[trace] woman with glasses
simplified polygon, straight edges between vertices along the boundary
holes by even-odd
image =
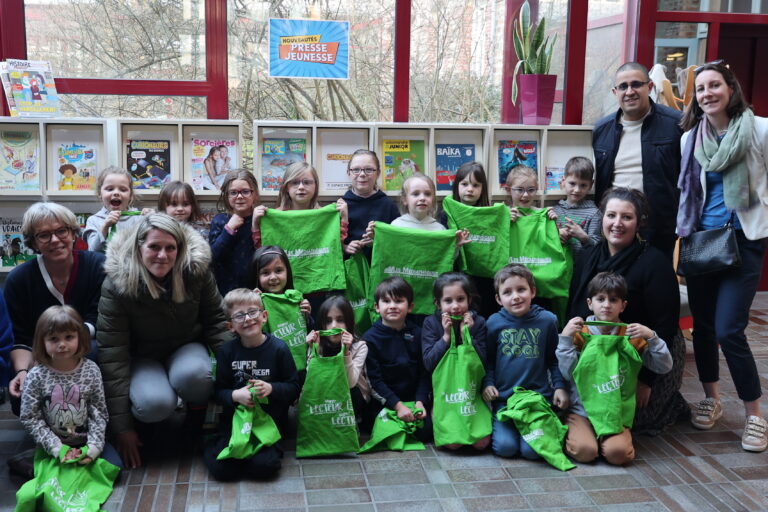
[[[97,328],[99,356],[112,432],[117,435],[116,446],[128,468],[141,466],[136,420],[146,425],[168,420],[165,426],[182,417],[188,404],[187,425],[194,428],[196,419],[201,423],[213,387],[212,368],[208,348],[212,349],[228,339],[221,299],[210,269],[211,251],[203,238],[191,227],[180,223],[166,214],[156,213],[143,218],[135,227],[114,237],[108,248]]]
[[[35,327],[39,317],[48,307],[56,305],[70,305],[83,317],[92,337],[95,336],[99,301],[104,274],[104,254],[74,249],[75,240],[81,231],[75,215],[67,208],[53,202],[39,202],[30,206],[24,214],[22,221],[22,233],[25,244],[38,254],[37,258],[26,262],[12,270],[5,281],[4,296],[8,307],[15,342],[10,353],[13,371],[9,388],[13,412],[18,415],[22,389],[28,370],[34,363],[31,350]]]
[[[681,141],[682,159],[679,187],[681,191],[680,206],[677,218],[677,232],[682,238],[696,231],[720,228],[730,222],[735,230],[742,265],[703,275],[686,277],[690,304],[694,319],[693,339],[695,359],[705,398],[693,406],[692,425],[700,429],[711,429],[723,413],[719,391],[719,345],[722,349],[739,397],[744,404],[746,421],[742,441],[742,449],[761,453],[768,447],[768,424],[763,417],[760,406],[761,388],[760,376],[745,333],[749,318],[749,312],[760,278],[768,232],[768,119],[755,116],[744,97],[738,79],[722,60],[705,64],[695,69],[695,95],[685,112],[681,124],[685,133]]]
[[[381,221],[389,223],[400,216],[399,208],[385,193],[378,189],[378,181],[380,173],[380,165],[379,160],[375,152],[365,149],[357,149],[348,163],[347,174],[351,181],[349,189],[342,198],[347,203],[349,223],[348,235],[344,241],[344,253],[349,254],[355,254],[368,244],[370,240],[365,239],[364,235],[368,226],[371,221]]]

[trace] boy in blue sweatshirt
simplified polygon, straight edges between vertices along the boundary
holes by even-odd
[[[426,407],[431,388],[430,374],[424,368],[421,351],[421,328],[405,318],[413,307],[413,290],[409,284],[400,277],[392,277],[384,280],[377,287],[374,295],[376,312],[382,317],[361,337],[369,345],[366,366],[373,396],[382,405],[397,412],[399,418],[410,423],[417,419],[424,419],[424,427],[416,431],[416,437],[423,442],[431,439],[432,426]],[[417,415],[403,402],[415,402],[415,409],[421,409]]]
[[[524,265],[510,264],[499,270],[494,279],[497,303],[503,307],[487,320],[487,365],[483,388],[483,398],[491,403],[494,414],[492,437],[492,449],[495,454],[504,457],[511,457],[520,453],[524,458],[533,460],[540,457],[521,437],[512,421],[499,422],[494,415],[513,393],[514,387],[519,386],[539,392],[561,409],[567,408],[569,400],[565,382],[559,370],[555,353],[558,342],[557,316],[539,306],[530,304],[536,293],[534,277]]]

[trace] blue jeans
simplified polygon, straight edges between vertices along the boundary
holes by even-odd
[[[745,332],[749,319],[749,311],[759,283],[767,239],[749,240],[737,229],[737,241],[742,260],[741,266],[712,274],[687,278],[689,302],[694,319],[693,346],[699,379],[702,383],[713,383],[719,381],[718,346],[722,349],[739,397],[742,401],[754,401],[761,397],[761,386],[755,362]]]
[[[541,458],[528,444],[521,436],[515,427],[514,422],[510,420],[502,422],[497,420],[495,416],[497,411],[506,404],[501,403],[494,404],[493,411],[494,416],[493,420],[491,445],[493,453],[499,456],[508,458],[513,457],[519,454],[523,457],[529,460],[535,460]]]

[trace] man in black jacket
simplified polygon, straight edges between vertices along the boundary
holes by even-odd
[[[596,161],[595,200],[598,205],[605,191],[612,186],[621,186],[639,189],[645,193],[650,205],[650,218],[646,229],[640,233],[650,244],[660,249],[671,261],[676,237],[675,232],[679,195],[677,184],[681,158],[680,143],[682,131],[679,125],[681,113],[671,108],[656,104],[649,98],[653,86],[646,67],[636,62],[628,62],[618,68],[612,90],[618,101],[619,110],[597,122],[593,130],[593,147]]]

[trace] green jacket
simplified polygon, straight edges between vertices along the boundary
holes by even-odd
[[[106,277],[103,282],[97,326],[98,359],[103,377],[111,429],[115,434],[133,429],[129,392],[131,367],[130,362],[133,357],[148,358],[163,362],[179,347],[192,342],[202,342],[213,349],[232,337],[226,328],[222,300],[209,267],[211,259],[210,248],[203,238],[191,228],[185,230],[189,251],[184,267],[185,283],[188,300],[175,304],[168,295],[155,300],[142,284],[137,297],[131,297],[126,292],[129,282],[130,246],[135,236],[135,229],[120,233],[110,243],[105,264]]]

